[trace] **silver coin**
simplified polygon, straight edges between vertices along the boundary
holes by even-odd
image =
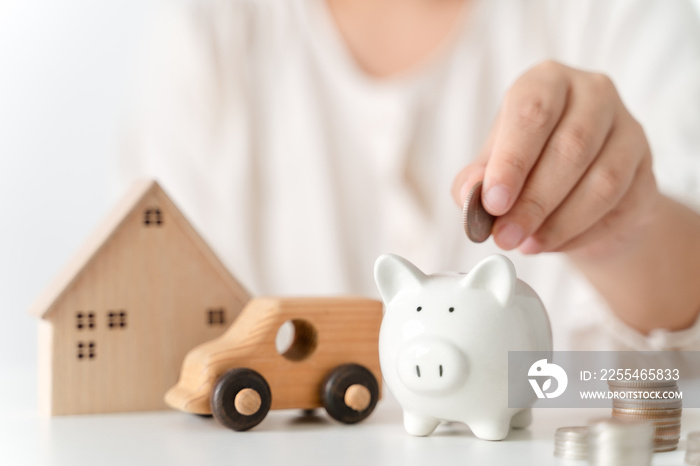
[[[677,381],[673,380],[608,380],[608,387],[625,388],[648,388],[646,389],[656,388],[677,387]]]
[[[653,423],[655,428],[655,432],[659,433],[666,432],[676,431],[680,432],[680,422],[679,422],[675,425],[665,425],[657,426]]]
[[[463,217],[464,229],[467,236],[471,241],[478,243],[486,241],[491,233],[495,217],[486,211],[481,201],[482,186],[482,182],[478,181],[471,189],[466,198],[463,209]]]
[[[652,447],[653,451],[657,452],[668,451],[672,451],[678,448],[679,441],[676,441],[671,443],[665,444],[657,444],[655,443]]]
[[[654,446],[653,451],[658,453],[659,452],[667,452],[676,450],[678,447],[677,443],[676,445],[660,446]]]
[[[687,438],[686,447],[685,464],[692,465],[700,465],[700,431],[695,431],[688,433]]]
[[[700,431],[692,431],[687,434],[687,449],[692,450],[700,454]]]
[[[682,399],[626,399],[624,400],[614,400],[611,407],[615,410],[620,409],[649,411],[672,410],[682,409]]]
[[[564,427],[561,427],[556,430],[555,433],[556,436],[570,436],[579,437],[587,435],[589,430],[588,426],[568,426]]]
[[[581,460],[586,460],[588,457],[588,452],[582,453],[563,451],[555,451],[554,456],[561,459],[568,460],[576,461]]]
[[[673,419],[649,420],[655,428],[661,426],[673,426],[680,427],[680,422],[681,418],[680,417]],[[640,419],[632,417],[622,418],[614,416],[616,419],[627,422],[632,421],[636,421]]]
[[[685,464],[688,465],[700,465],[700,452],[696,452],[688,450],[686,450],[685,460]]]
[[[581,444],[573,443],[575,444],[565,443],[559,443],[555,442],[555,451],[583,452],[587,452],[588,450],[587,440],[585,444]]]
[[[681,435],[679,431],[678,433],[672,434],[655,434],[654,439],[655,443],[678,443],[680,439]]]
[[[620,395],[625,396],[631,396],[630,394],[635,392],[640,394],[645,393],[651,393],[668,394],[663,396],[671,396],[670,393],[676,394],[681,392],[677,385],[662,387],[646,387],[614,386],[610,385],[610,390],[616,392]]]
[[[587,426],[569,426],[558,428],[555,433],[554,456],[562,459],[577,460],[585,460],[588,456],[588,436],[589,430]]]
[[[619,466],[628,465],[633,466],[650,465],[653,445],[653,428],[650,422],[638,423],[621,422],[614,419],[605,419],[591,424],[590,435],[590,448],[589,461],[591,465],[604,466],[612,465]]]
[[[587,451],[588,448],[587,441],[580,443],[555,442],[555,449],[564,450]]]
[[[648,410],[671,409],[677,409],[682,408],[682,401],[680,400],[630,400],[628,401],[619,401],[613,402],[613,408],[626,409]]]
[[[639,419],[650,419],[648,420],[680,417],[682,414],[682,408],[656,409],[641,409],[619,408],[612,408],[613,416],[617,414],[632,416],[639,416]]]
[[[655,438],[653,442],[654,447],[655,446],[668,446],[675,445],[679,444],[680,436],[677,438]]]

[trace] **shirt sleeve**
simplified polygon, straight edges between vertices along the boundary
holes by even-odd
[[[606,60],[615,79],[619,76],[621,96],[632,113],[643,125],[653,153],[655,174],[661,191],[700,212],[700,104],[700,19],[693,5],[687,1],[674,1],[644,0],[622,2],[616,15],[619,19],[620,27],[610,38]]]
[[[670,2],[653,0],[627,1],[619,15],[624,26],[611,39],[611,51],[618,47],[607,59],[622,83],[629,84],[620,90],[623,99],[632,113],[643,125],[652,150],[655,174],[660,191],[700,212],[700,21],[696,11],[689,1]],[[637,350],[700,350],[700,318],[690,327],[681,331],[671,331],[659,328],[644,336],[632,329],[623,330],[624,324],[614,325]],[[622,49],[626,43],[637,45],[635,52],[625,53]]]
[[[550,39],[556,58],[574,67],[605,73],[612,78],[626,106],[644,128],[654,156],[654,169],[660,190],[700,211],[700,104],[700,37],[700,16],[689,0],[679,0],[671,2],[663,0],[591,0],[584,2],[573,2],[550,0],[549,21],[552,26]]]
[[[603,325],[609,335],[614,337],[618,344],[609,349],[622,350],[659,351],[700,351],[700,318],[691,327],[678,331],[672,331],[660,328],[656,329],[645,335],[630,327],[616,317],[612,312],[606,310],[604,318],[602,319]]]
[[[585,2],[552,2],[550,11],[557,35],[564,39],[557,46],[559,55],[565,63],[610,75],[626,106],[643,127],[652,150],[655,175],[660,191],[700,212],[700,20],[697,11],[689,1],[639,0],[592,0]],[[657,329],[645,336],[622,322],[601,299],[595,298],[602,312],[601,319],[604,329],[587,335],[591,338],[584,345],[611,337],[614,349],[655,350],[700,350],[700,318],[690,328],[680,331]]]

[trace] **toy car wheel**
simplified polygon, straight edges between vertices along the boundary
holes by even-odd
[[[211,397],[211,404],[212,412],[216,419],[228,428],[238,431],[245,431],[255,426],[261,422],[269,411],[271,403],[271,392],[268,384],[262,376],[254,370],[243,368],[239,368],[228,371],[217,382]]]
[[[364,367],[356,364],[346,364],[336,368],[331,372],[323,383],[321,396],[323,405],[331,417],[343,423],[350,424],[360,422],[370,415],[377,403],[379,395],[379,387],[376,379],[372,373]]]

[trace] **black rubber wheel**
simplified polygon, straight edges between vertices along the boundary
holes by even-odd
[[[268,384],[260,374],[253,370],[245,368],[238,368],[227,372],[218,380],[211,396],[211,406],[214,417],[225,426],[236,431],[245,431],[259,424],[265,417],[270,409],[271,401],[271,392]],[[260,396],[260,406],[256,412],[248,415],[240,413],[236,408],[235,401],[237,394],[245,389],[252,389]]]
[[[376,378],[367,368],[357,364],[348,364],[336,367],[326,378],[322,386],[321,399],[326,410],[331,417],[343,423],[350,424],[360,422],[369,416],[374,409],[379,397],[379,387]],[[369,391],[370,397],[369,404],[359,412],[345,404],[345,395],[348,388],[357,384],[362,385]]]

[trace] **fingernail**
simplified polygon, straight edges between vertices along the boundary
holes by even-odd
[[[525,240],[519,248],[519,251],[524,254],[536,254],[542,252],[543,248],[542,249],[542,244],[531,236]]]
[[[523,229],[517,224],[513,223],[508,223],[498,231],[497,236],[499,246],[504,249],[509,250],[514,248],[518,246],[522,240],[524,235]]]
[[[485,194],[484,201],[486,206],[491,213],[497,215],[501,215],[505,213],[509,205],[510,195],[508,189],[502,185],[492,186]]]

